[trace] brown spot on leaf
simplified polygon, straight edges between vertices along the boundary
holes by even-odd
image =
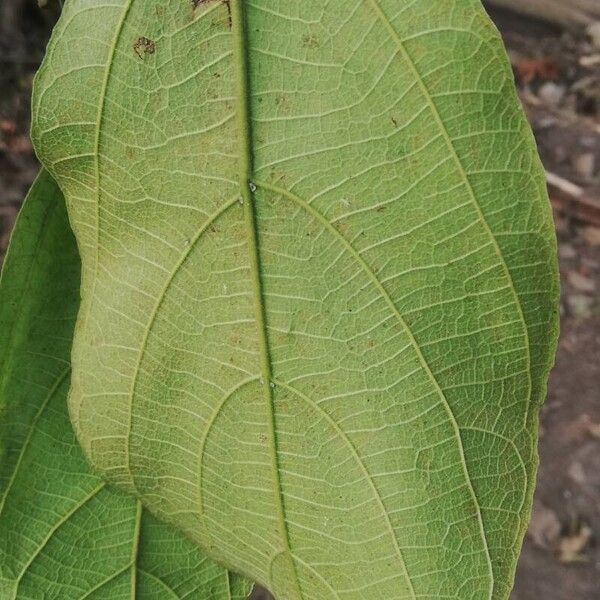
[[[336,229],[343,235],[347,234],[350,229],[350,225],[348,223],[341,221],[337,221],[335,224]]]
[[[232,29],[232,15],[230,3],[230,0],[222,0],[225,5],[226,5],[228,12],[228,19],[229,29]]]
[[[144,36],[140,36],[136,41],[133,46],[134,50],[140,59],[143,59],[146,55],[155,53],[155,42]]]
[[[313,35],[305,35],[302,39],[303,44],[302,45],[307,48],[311,49],[315,49],[319,47],[320,45],[319,41],[317,37]]]

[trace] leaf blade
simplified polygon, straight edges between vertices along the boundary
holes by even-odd
[[[167,516],[185,513],[178,525],[215,553],[285,597],[436,597],[448,595],[507,597],[531,502],[535,465],[535,423],[555,345],[557,288],[555,245],[542,175],[529,130],[518,107],[504,51],[478,2],[347,2],[342,15],[321,3],[305,3],[301,16],[294,7],[257,1],[243,5],[213,3],[187,14],[182,6],[156,21],[147,7],[133,6],[109,71],[120,74],[110,83],[104,133],[114,146],[92,147],[98,186],[80,196],[99,210],[101,241],[91,248],[102,255],[87,291],[90,317],[78,341],[79,379],[72,401],[81,440],[97,466]],[[40,110],[37,146],[70,197],[78,194],[47,131],[56,115]],[[108,368],[100,377],[112,394],[93,404],[85,399],[97,393],[88,373],[100,361],[124,366],[118,382]],[[134,56],[128,44],[142,33],[153,39],[153,56]],[[314,456],[299,439],[303,436],[335,456],[344,481],[321,454]],[[119,350],[104,354],[91,332],[96,328]],[[84,203],[71,200],[71,211],[91,220]],[[113,426],[109,417],[126,411],[128,426]],[[163,96],[163,80],[178,94],[171,101]],[[108,431],[115,437],[110,445],[96,443]],[[329,558],[344,555],[354,567]],[[135,82],[124,97],[123,80]],[[54,83],[41,82],[45,94]],[[73,92],[60,85],[61,97]],[[160,67],[174,65],[169,76]]]

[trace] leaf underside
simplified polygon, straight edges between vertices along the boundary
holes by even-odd
[[[507,598],[529,513],[536,465],[536,426],[557,336],[557,274],[554,236],[542,173],[530,132],[515,97],[511,73],[499,37],[477,0],[209,1],[69,0],[56,29],[35,87],[33,136],[38,154],[63,190],[83,261],[82,303],[75,337],[70,411],[79,439],[93,465],[111,482],[138,496],[155,514],[184,531],[214,557],[270,588],[279,600]]]
[[[69,422],[66,399],[70,372],[68,359],[77,309],[80,265],[75,241],[69,227],[63,197],[52,179],[43,172],[34,185],[19,216],[0,282],[0,597],[4,600],[65,599],[121,600],[132,599],[243,600],[249,592],[249,584],[206,558],[193,543],[143,510],[139,501],[108,487],[98,476],[91,473]]]

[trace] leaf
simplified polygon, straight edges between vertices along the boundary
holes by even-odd
[[[33,135],[38,154],[62,187],[83,258],[82,303],[74,346],[71,415],[86,454],[102,474],[182,530],[215,557],[271,589],[278,599],[507,598],[529,513],[535,476],[537,417],[556,343],[558,287],[555,240],[542,172],[531,135],[514,92],[511,72],[497,33],[476,0],[347,0],[343,2],[257,0],[148,2],[72,0],[66,6],[35,85]]]
[[[78,301],[79,260],[75,243],[69,227],[63,198],[52,179],[43,172],[34,184],[19,217],[0,281],[0,457],[0,596],[3,600],[24,599],[155,599],[180,598],[204,600],[241,600],[250,592],[247,583],[206,558],[188,539],[154,519],[136,500],[109,488],[98,476],[91,473],[70,426],[66,403],[69,375],[68,359]]]

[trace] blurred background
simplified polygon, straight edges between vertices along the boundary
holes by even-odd
[[[543,408],[540,445],[541,463],[533,517],[520,562],[512,600],[599,600],[600,592],[600,0],[489,0],[485,5],[503,35],[511,59],[521,99],[536,136],[547,174],[558,236],[563,291],[562,302],[562,333],[556,367],[552,373],[548,400]],[[0,260],[5,251],[10,231],[24,195],[38,169],[29,138],[29,108],[32,79],[42,57],[49,33],[61,9],[59,0],[2,0],[0,7]],[[269,595],[257,589],[255,599],[266,600]]]

